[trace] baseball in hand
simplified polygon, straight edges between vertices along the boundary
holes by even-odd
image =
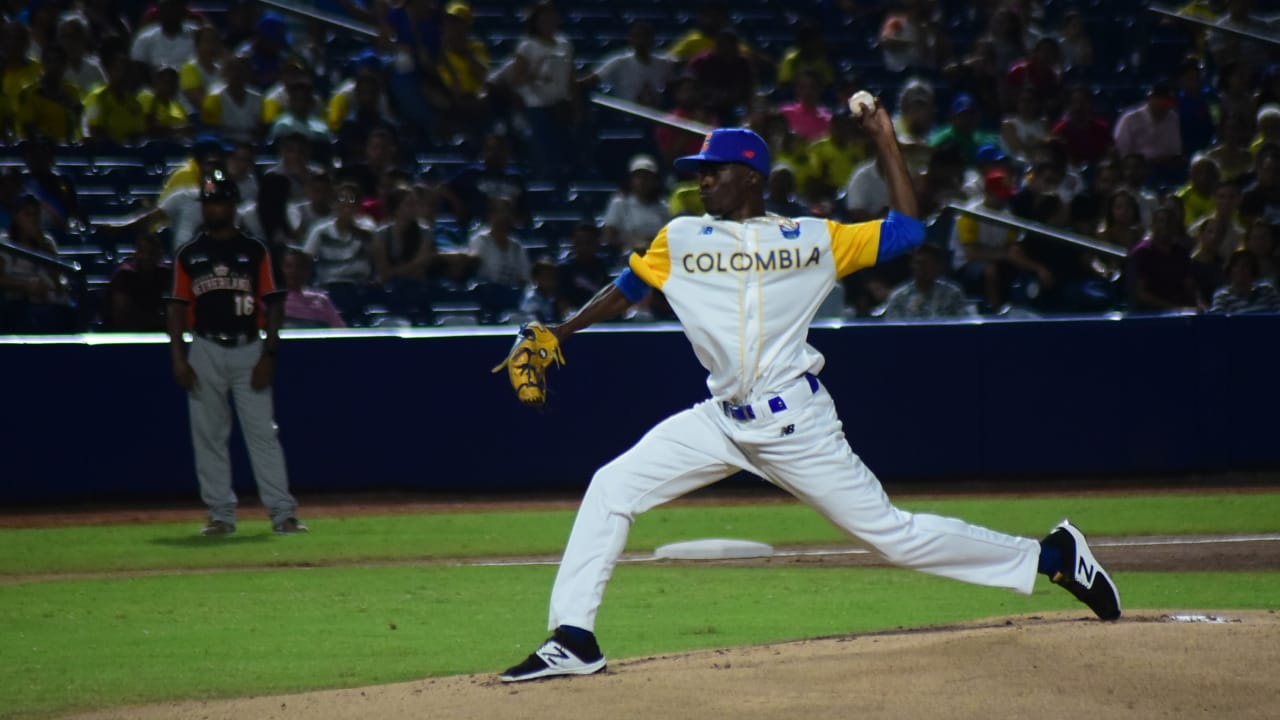
[[[851,112],[855,118],[861,118],[865,113],[874,111],[875,107],[875,99],[873,95],[866,91],[858,91],[849,98],[848,105]]]

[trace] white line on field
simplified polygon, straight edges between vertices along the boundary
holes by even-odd
[[[1280,534],[1263,534],[1257,535],[1186,538],[1141,539],[1100,541],[1089,543],[1095,547],[1131,547],[1186,546],[1212,544],[1261,542],[1280,541]],[[870,554],[868,550],[860,548],[796,550],[775,551],[770,557],[803,557],[846,556]],[[559,565],[559,560],[514,560],[512,561],[461,562],[457,564],[483,567],[546,566]],[[633,555],[620,558],[618,563],[632,563],[651,562],[661,559],[653,555]]]

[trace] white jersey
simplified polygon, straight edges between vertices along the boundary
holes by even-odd
[[[720,220],[708,216],[676,218],[660,231],[646,253],[631,256],[630,269],[651,287],[662,291],[680,320],[701,364],[709,371],[707,385],[712,397],[738,405],[757,402],[778,393],[805,373],[819,373],[825,358],[807,343],[809,325],[838,278],[875,264],[879,250],[881,220],[849,225],[817,218],[790,219],[772,215],[740,221]]]

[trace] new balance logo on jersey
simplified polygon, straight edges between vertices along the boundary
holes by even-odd
[[[766,253],[758,252],[751,253],[739,251],[728,253],[717,252],[689,253],[681,257],[681,264],[686,273],[708,273],[785,271],[799,269],[819,264],[821,259],[821,250],[815,245],[807,253],[800,248],[785,248],[771,250]]]
[[[782,430],[781,435],[785,436],[793,434],[795,431],[795,424],[787,424]]]

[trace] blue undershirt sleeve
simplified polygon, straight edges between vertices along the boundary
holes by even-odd
[[[882,263],[908,252],[924,242],[925,234],[925,225],[917,219],[896,212],[891,210],[881,225],[876,264]]]
[[[628,300],[634,304],[642,300],[648,295],[650,288],[642,279],[629,268],[627,268],[615,279],[613,283],[623,294]]]

